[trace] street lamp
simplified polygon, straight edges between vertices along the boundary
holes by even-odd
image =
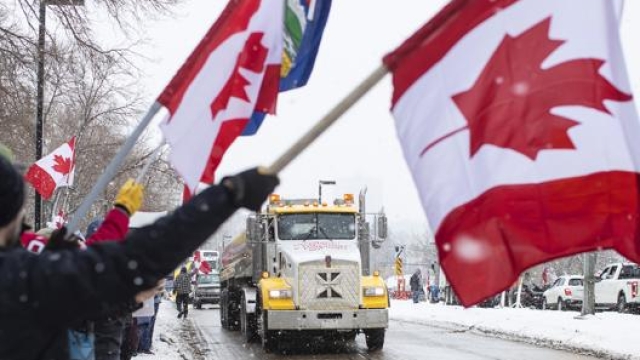
[[[322,199],[321,201],[322,195],[322,185],[335,185],[336,183],[336,181],[332,180],[320,180],[319,183],[319,196],[318,203],[321,204],[322,204]]]
[[[42,158],[43,125],[44,80],[44,60],[45,46],[46,24],[46,5],[59,6],[84,6],[84,0],[41,0],[39,7],[39,25],[38,42],[37,77],[36,132],[36,161]],[[37,230],[41,227],[41,195],[37,192],[35,193],[34,220],[34,224]]]

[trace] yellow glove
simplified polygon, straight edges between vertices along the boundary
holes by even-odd
[[[124,208],[131,216],[142,207],[144,188],[143,184],[136,183],[133,179],[129,179],[120,189],[116,197],[115,205]]]

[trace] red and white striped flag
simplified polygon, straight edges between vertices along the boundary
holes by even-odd
[[[435,232],[441,265],[462,303],[468,306],[509,287],[525,269],[552,259],[586,251],[613,248],[634,261],[640,261],[640,124],[631,94],[618,33],[619,19],[616,2],[605,0],[454,0],[405,43],[383,59],[394,75],[393,113],[399,138],[431,226]]]
[[[157,101],[169,110],[170,116],[160,125],[164,135],[171,148],[170,160],[193,194],[199,182],[212,183],[215,171],[226,151],[237,137],[242,133],[254,110],[274,113],[278,91],[282,50],[282,36],[284,4],[282,0],[235,0],[228,3],[227,7],[185,63],[159,97]]]
[[[50,199],[56,188],[63,186],[73,186],[75,166],[75,136],[70,141],[62,145],[49,154],[39,160],[28,169],[25,178],[44,199]]]

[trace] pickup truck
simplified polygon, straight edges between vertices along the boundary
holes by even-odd
[[[194,289],[194,293],[193,304],[196,309],[201,309],[203,304],[218,304],[220,300],[220,281],[219,274],[215,271],[209,274],[198,274],[196,277],[196,281]]]
[[[626,312],[631,309],[636,310],[640,307],[639,285],[640,281],[640,265],[632,263],[613,263],[604,268],[596,278],[595,289],[595,300],[597,308],[615,309],[619,312]]]

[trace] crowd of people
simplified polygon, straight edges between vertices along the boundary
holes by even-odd
[[[53,231],[40,230],[34,233],[25,222],[25,182],[8,149],[0,147],[0,359],[89,360],[114,360],[129,359],[138,352],[151,353],[154,324],[164,286],[163,279],[204,242],[239,206],[256,211],[278,184],[278,178],[255,168],[224,179],[217,185],[211,186],[168,215],[145,227],[129,230],[129,217],[142,207],[144,187],[132,180],[126,182],[119,191],[113,206],[102,221],[92,221],[85,234],[68,234],[64,227]],[[142,316],[135,316],[145,302],[151,303],[152,311]],[[186,302],[181,315],[187,317]]]

